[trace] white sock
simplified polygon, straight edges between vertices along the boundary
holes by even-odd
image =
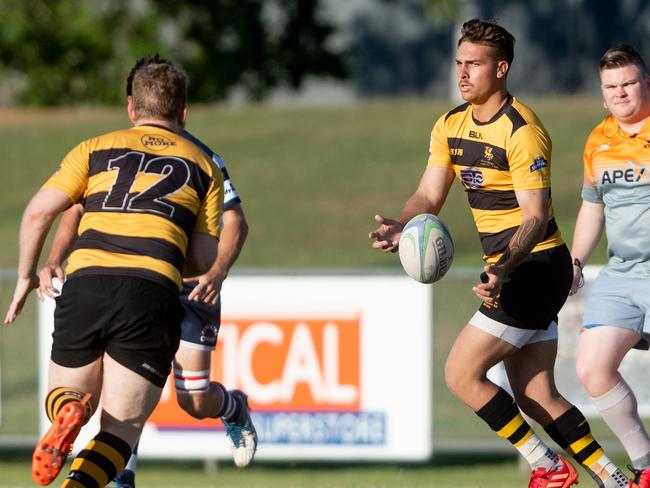
[[[598,460],[587,469],[587,471],[594,480],[599,488],[628,488],[628,479],[607,456],[603,454]]]
[[[552,471],[557,465],[559,460],[558,456],[536,435],[534,434],[523,443],[517,447],[517,449],[530,465],[532,472],[541,467],[544,468],[548,471]]]
[[[640,469],[646,468],[650,459],[650,439],[639,417],[636,397],[627,383],[623,380],[605,394],[592,399],[607,424],[621,442],[632,462],[634,468]]]

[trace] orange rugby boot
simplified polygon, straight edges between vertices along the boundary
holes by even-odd
[[[85,394],[81,401],[72,401],[64,405],[58,413],[52,425],[36,445],[32,459],[32,474],[34,481],[40,485],[49,485],[58,475],[72,450],[74,441],[78,435],[85,420],[86,404],[90,399],[90,394]]]

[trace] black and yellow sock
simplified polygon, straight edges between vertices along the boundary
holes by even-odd
[[[592,435],[589,425],[585,417],[576,407],[572,407],[544,428],[548,434],[555,442],[578,462],[592,477],[599,487],[620,486],[626,486],[627,479],[605,454],[602,448]]]
[[[85,394],[75,389],[67,387],[59,387],[50,391],[46,397],[45,402],[45,406],[46,414],[52,423],[63,406],[72,401],[80,401],[84,398]],[[90,402],[86,402],[85,407],[85,413],[83,422],[84,424],[92,417],[93,409]]]
[[[131,448],[127,443],[118,437],[108,432],[100,432],[78,455],[72,463],[71,470],[61,488],[104,488],[117,474],[122,472],[131,454]]]
[[[525,421],[512,397],[500,387],[496,395],[476,413],[500,436],[508,440],[530,464],[532,470],[542,467],[548,470],[554,469],[558,461],[558,457],[533,431],[529,424]]]
[[[475,413],[484,420],[497,435],[506,439],[516,447],[524,442],[534,434],[531,428],[521,415],[518,408],[513,399],[505,390],[499,388],[498,392],[489,402]]]

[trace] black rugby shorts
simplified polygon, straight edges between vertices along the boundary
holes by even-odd
[[[171,363],[179,344],[180,336],[180,324],[183,312],[178,297],[178,291],[146,279],[127,276],[97,275],[84,275],[77,277],[72,276],[63,284],[62,293],[56,300],[53,339],[51,358],[55,363],[65,367],[79,367],[89,364],[106,353],[122,365],[147,379],[159,387],[163,387],[171,369]]]
[[[502,287],[497,306],[487,306],[484,302],[478,310],[488,317],[503,324],[517,328],[538,330],[547,329],[551,322],[558,320],[557,315],[567,298],[572,284],[573,272],[571,257],[565,244],[554,248],[533,253],[509,275],[509,279]]]

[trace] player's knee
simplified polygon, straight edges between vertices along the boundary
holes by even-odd
[[[208,396],[210,384],[209,374],[209,370],[195,371],[185,370],[178,367],[174,367],[174,378],[177,395],[177,401],[180,407],[191,416],[201,420],[209,416],[208,405],[209,400]]]
[[[580,381],[590,395],[595,396],[600,392],[602,383],[607,383],[607,379],[609,376],[609,372],[605,370],[602,365],[595,364],[584,358],[578,358],[576,365],[576,373]]]
[[[191,416],[198,419],[203,419],[210,416],[207,406],[207,400],[205,392],[199,391],[181,391],[177,390],[177,402],[182,409]]]
[[[457,396],[464,390],[469,381],[469,376],[467,370],[461,367],[454,362],[448,359],[445,365],[445,381],[449,390]]]
[[[585,356],[578,356],[575,367],[577,376],[583,385],[588,389],[589,385],[590,385],[597,381],[597,379],[600,374],[600,369],[599,365],[590,360],[590,358]]]

